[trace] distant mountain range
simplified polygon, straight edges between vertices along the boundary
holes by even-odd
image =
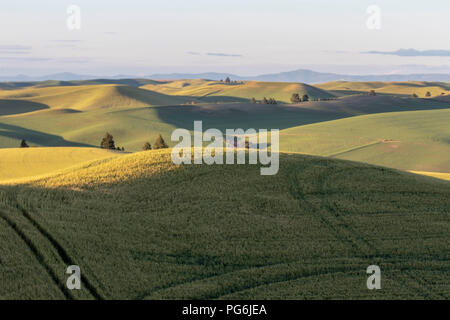
[[[153,74],[143,77],[132,75],[100,76],[85,75],[70,73],[60,73],[34,77],[25,75],[9,76],[0,76],[0,81],[5,82],[22,82],[51,80],[66,81],[81,80],[104,79],[125,79],[142,78],[160,80],[189,79],[201,79],[220,80],[228,77],[234,80],[250,80],[272,82],[298,82],[312,84],[333,81],[429,81],[450,82],[450,74],[441,74],[437,73],[431,74],[396,74],[374,75],[349,75],[317,72],[310,70],[300,69],[294,71],[260,75],[256,76],[241,76],[233,74],[223,73],[197,73],[199,74],[187,73]]]

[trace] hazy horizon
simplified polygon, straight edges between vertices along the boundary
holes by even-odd
[[[112,76],[118,74],[143,75],[158,73],[184,73],[227,72],[246,76],[305,69],[323,72],[353,74],[420,73],[450,73],[450,47],[439,35],[445,36],[450,27],[447,15],[450,3],[443,0],[436,0],[432,4],[414,0],[406,4],[385,0],[372,1],[362,0],[348,0],[343,4],[325,0],[270,1],[266,0],[230,1],[219,3],[203,0],[189,1],[173,0],[169,2],[154,0],[146,2],[132,0],[125,2],[90,1],[84,0],[55,2],[48,0],[40,1],[23,0],[2,4],[0,19],[3,30],[15,30],[4,34],[0,43],[0,74],[10,76],[19,74],[38,75],[65,72],[82,74]]]

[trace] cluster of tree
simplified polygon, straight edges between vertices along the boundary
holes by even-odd
[[[263,104],[271,104],[276,105],[277,103],[277,101],[273,98],[269,98],[268,100],[265,96],[261,102]]]
[[[244,83],[243,81],[231,80],[228,76],[225,80],[221,79],[220,82],[228,84],[242,84]]]
[[[142,150],[147,151],[147,150],[158,149],[168,148],[168,146],[161,135],[162,134],[159,134],[154,144],[153,143],[153,148],[152,145],[148,142],[146,142],[143,147]]]
[[[290,99],[291,103],[293,103],[308,102],[310,100],[309,96],[306,94],[301,97],[300,96],[298,93],[293,93]]]
[[[107,132],[103,138],[100,145],[101,148],[106,149],[112,150],[125,151],[124,147],[116,147],[115,144],[113,136],[109,133]]]
[[[273,98],[269,98],[268,100],[265,96],[263,99],[260,103],[263,104],[274,104],[274,105],[278,104],[276,100]],[[258,102],[253,96],[250,101],[253,104],[257,104]]]

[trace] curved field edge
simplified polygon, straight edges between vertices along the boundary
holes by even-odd
[[[0,184],[17,184],[31,180],[43,178],[47,176],[65,172],[67,170],[75,170],[79,166],[87,165],[89,162],[105,159],[110,159],[124,154],[119,152],[96,148],[57,147],[41,147],[39,148],[20,148],[0,149]]]
[[[295,155],[281,155],[280,174],[270,177],[260,176],[258,166],[174,166],[170,160],[170,149],[128,155],[34,182],[24,186],[2,187],[3,192],[14,192],[18,203],[69,252],[105,298],[215,299],[225,297],[236,298],[375,298],[428,298],[447,299],[449,295],[447,280],[450,254],[448,247],[450,185],[445,182],[398,171],[351,162]],[[386,276],[382,292],[373,293],[365,288],[365,268],[371,264],[379,264]]]

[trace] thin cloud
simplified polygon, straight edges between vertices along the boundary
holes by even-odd
[[[32,48],[30,46],[16,45],[0,45],[0,54],[8,54],[6,55],[14,54],[21,55],[30,53]]]
[[[362,53],[369,54],[391,55],[394,55],[404,57],[415,57],[419,56],[432,57],[450,57],[450,50],[426,50],[422,51],[414,49],[400,49],[396,51],[372,51],[364,52]]]
[[[198,56],[202,54],[198,52],[196,52],[190,51],[188,52],[187,53],[187,54],[191,55],[195,55]]]
[[[243,56],[239,54],[235,54],[219,53],[208,53],[205,55],[211,56],[228,57],[241,57]]]
[[[83,42],[83,40],[67,40],[63,39],[65,40],[52,40],[52,42],[65,43],[76,43]]]
[[[0,45],[0,50],[31,50],[31,48],[30,46],[16,45]]]
[[[33,57],[32,57],[0,57],[0,60],[5,61],[26,61],[30,62],[49,61],[53,59],[49,58]]]

